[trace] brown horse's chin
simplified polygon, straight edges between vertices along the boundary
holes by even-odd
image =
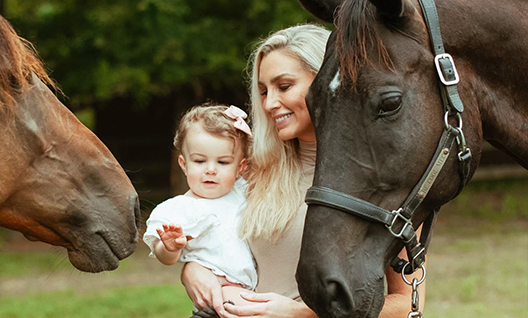
[[[115,270],[119,265],[119,261],[129,256],[135,251],[137,243],[138,236],[132,237],[128,240],[123,239],[123,237],[115,233],[115,228],[113,231],[108,229],[91,232],[92,233],[76,231],[77,235],[73,236],[69,235],[70,231],[62,231],[41,225],[38,225],[38,231],[31,231],[30,228],[22,228],[18,227],[13,229],[22,232],[25,237],[31,241],[39,241],[47,243],[51,245],[63,247],[67,249],[70,262],[76,268],[82,271],[96,273],[106,271]]]
[[[92,262],[92,258],[86,252],[78,250],[68,250],[68,256],[71,263],[74,267],[81,271],[94,273],[98,273],[104,271],[108,271],[117,269],[119,265],[119,258],[111,251],[106,253],[102,257],[98,259],[98,262]]]
[[[136,247],[136,243],[126,247],[112,237],[96,233],[96,234],[86,239],[91,244],[82,244],[81,248],[68,247],[68,254],[71,264],[76,268],[82,271],[96,273],[104,271],[108,271],[117,269],[119,265],[119,261],[131,255],[134,251]]]

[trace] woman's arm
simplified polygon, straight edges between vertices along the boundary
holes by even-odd
[[[405,283],[400,273],[396,273],[391,267],[386,271],[386,275],[388,287],[388,295],[385,296],[385,303],[379,316],[379,318],[406,318],[411,310],[412,298],[412,286]],[[425,307],[426,285],[426,279],[418,287],[419,295],[418,293],[419,306],[418,310],[423,313]],[[412,282],[414,278],[421,279],[424,273],[419,269],[412,275],[406,275],[407,281]],[[408,260],[407,254],[405,248],[397,256],[403,259]],[[422,229],[420,225],[416,233],[420,235]],[[426,261],[423,266],[426,267]]]
[[[224,306],[227,313],[222,317],[227,318],[250,317],[275,318],[317,318],[316,314],[304,303],[295,301],[287,297],[279,295],[275,293],[241,293],[241,297],[254,304],[250,305],[236,306],[226,303]]]
[[[385,303],[380,314],[379,318],[400,318],[398,317],[406,318],[411,310],[412,296],[412,287],[404,282],[400,274],[393,271],[391,267],[386,272],[388,287],[388,295],[385,296]],[[426,286],[426,280],[418,286],[419,295],[418,299],[419,311],[423,313],[425,304]],[[423,271],[419,270],[411,275],[405,275],[408,281],[412,282],[414,278],[421,279]],[[403,254],[399,256],[403,258]]]
[[[194,262],[185,263],[181,276],[181,281],[185,288],[188,295],[197,309],[202,310],[209,307],[213,307],[220,316],[224,318],[225,311],[223,305],[223,300],[221,288],[222,284],[221,280],[226,279],[214,275],[212,271]]]

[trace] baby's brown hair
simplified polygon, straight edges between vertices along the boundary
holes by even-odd
[[[174,138],[174,145],[177,151],[181,154],[182,150],[181,150],[188,131],[192,124],[199,123],[204,130],[208,133],[215,136],[233,141],[234,149],[238,146],[240,146],[242,150],[244,159],[250,154],[251,136],[244,132],[234,127],[235,120],[227,116],[225,113],[229,106],[216,103],[206,103],[195,106],[188,110],[181,119]]]

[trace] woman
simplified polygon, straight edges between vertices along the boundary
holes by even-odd
[[[313,25],[299,25],[276,32],[263,41],[250,58],[249,67],[251,74],[250,88],[254,143],[249,172],[246,177],[248,182],[247,207],[242,216],[240,234],[248,239],[258,267],[258,283],[255,294],[240,295],[255,305],[237,306],[222,302],[221,287],[225,282],[216,278],[211,272],[194,263],[188,263],[182,274],[182,281],[190,297],[197,308],[201,309],[211,306],[223,317],[318,317],[300,299],[294,275],[299,258],[302,233],[307,206],[303,201],[305,193],[313,181],[316,151],[315,132],[305,102],[305,96],[323,61],[325,46],[330,32],[322,27]],[[387,273],[388,289],[385,305],[380,317],[408,317],[411,290],[396,273],[389,269]]]

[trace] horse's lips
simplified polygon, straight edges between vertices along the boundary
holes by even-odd
[[[86,239],[91,243],[81,244],[77,247],[72,247],[68,248],[68,253],[70,261],[76,268],[83,271],[96,273],[102,271],[115,270],[119,265],[119,261],[127,257],[135,251],[136,242],[127,247],[126,248],[124,242],[117,241],[114,237],[106,232],[96,232],[88,238]],[[82,248],[85,246],[92,246],[88,248]],[[91,260],[97,260],[96,264]]]
[[[113,270],[118,267],[120,258],[109,243],[102,236],[97,234],[92,240],[91,244],[92,248],[83,248],[84,244],[79,247],[68,248],[68,256],[73,266],[82,271],[91,272],[95,272],[93,273],[109,270]],[[93,259],[98,260],[97,265],[92,261]]]

